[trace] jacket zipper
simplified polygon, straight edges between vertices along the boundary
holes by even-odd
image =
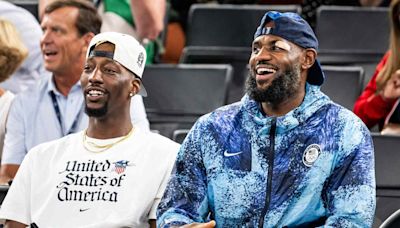
[[[263,208],[259,222],[259,228],[262,228],[264,223],[264,218],[269,208],[271,198],[272,184],[273,169],[274,163],[275,151],[274,146],[275,148],[275,143],[276,123],[276,118],[273,118],[271,122],[271,127],[269,136],[270,142],[270,148],[268,156],[268,165],[267,188],[266,193],[265,204],[264,208]]]

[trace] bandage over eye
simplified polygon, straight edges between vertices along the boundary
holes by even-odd
[[[276,43],[275,41],[275,46],[276,46],[287,51],[290,51],[291,50],[291,46],[287,43],[283,41],[277,41]]]

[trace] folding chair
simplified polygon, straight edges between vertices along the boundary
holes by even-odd
[[[318,7],[316,22],[316,34],[319,40],[319,59],[322,64],[342,64],[365,63],[377,63],[388,48],[388,44],[390,31],[389,18],[389,9],[385,7],[363,7],[341,6],[325,6]]]
[[[381,228],[396,228],[400,227],[400,209],[399,209],[385,220],[380,227]]]
[[[395,136],[381,135],[378,133],[372,133],[373,143],[374,141],[375,157],[376,183],[377,190],[376,195],[377,204],[375,214],[375,218],[373,226],[375,228],[379,227],[386,219],[400,208],[400,179],[398,175],[400,174],[400,136]]]
[[[176,129],[175,131],[174,129],[172,140],[174,140],[176,142],[181,144],[183,142],[187,135],[190,130],[188,129]]]
[[[254,33],[259,24],[262,17],[267,11],[272,10],[283,12],[295,12],[300,13],[301,9],[300,5],[231,5],[225,4],[221,5],[205,4],[193,4],[189,12],[187,39],[186,46],[183,51],[180,61],[182,63],[224,63],[231,64],[234,70],[234,73],[228,97],[228,103],[237,102],[244,95],[244,83],[247,76],[247,65],[251,52],[251,45]]]
[[[231,65],[221,64],[194,65],[184,64],[173,65],[162,64],[158,65],[153,65],[146,67],[143,78],[143,82],[149,95],[143,99],[152,130],[160,130],[160,133],[171,138],[173,130],[178,129],[189,129],[197,119],[198,117],[226,104],[228,87],[232,76],[232,69]]]
[[[3,201],[7,194],[9,187],[8,185],[0,185],[0,205],[1,205]]]
[[[234,5],[224,4],[220,5],[212,4],[195,4],[190,7],[188,22],[188,29],[186,46],[207,46],[230,47],[243,47],[250,48],[253,39],[253,35],[260,22],[261,19],[266,12],[270,10],[285,12],[300,12],[301,9],[299,5]]]
[[[321,87],[321,90],[326,94],[334,101],[350,110],[352,110],[356,100],[362,92],[362,85],[364,72],[362,67],[356,66],[322,66],[323,70],[325,74],[325,81]]]

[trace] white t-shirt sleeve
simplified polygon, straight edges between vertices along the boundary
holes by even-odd
[[[32,163],[33,153],[29,153],[25,158],[22,163],[4,200],[1,206],[0,214],[0,218],[3,219],[16,221],[27,225],[31,224],[31,204],[30,206],[31,198],[31,183]]]
[[[130,109],[131,115],[131,119],[134,126],[137,126],[144,131],[150,131],[149,121],[148,121],[144,105],[142,96],[138,95],[132,96]]]
[[[179,150],[180,145],[178,144],[174,144],[171,149],[170,154],[168,161],[168,167],[166,170],[164,177],[160,186],[157,192],[156,199],[155,197],[154,202],[149,213],[149,219],[156,219],[156,212],[159,204],[163,196],[171,175],[175,162],[178,150]]]

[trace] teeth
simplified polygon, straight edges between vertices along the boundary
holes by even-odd
[[[257,69],[256,72],[257,74],[261,75],[271,73],[275,73],[276,71],[276,70],[269,68],[267,68],[261,67]]]
[[[101,91],[95,90],[91,90],[87,93],[91,96],[95,96],[93,97],[99,96],[105,94]]]
[[[45,55],[54,55],[57,53],[54,51],[45,51]]]

